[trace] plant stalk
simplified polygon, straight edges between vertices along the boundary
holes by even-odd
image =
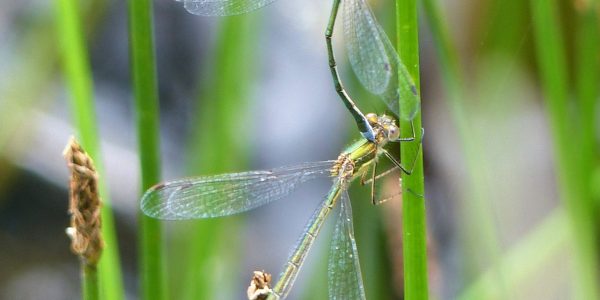
[[[422,151],[415,150],[421,140],[421,114],[420,109],[413,121],[413,125],[418,133],[414,143],[401,143],[401,162],[408,162],[412,161],[416,152],[417,157],[412,175],[402,173],[403,207],[403,242],[405,299],[428,299],[427,245],[426,240],[426,217],[424,191],[423,158]],[[420,94],[420,87],[418,33],[417,6],[416,0],[397,0],[396,4],[397,12],[397,49],[400,57],[406,66],[416,85],[417,90]],[[410,122],[400,121],[400,128],[403,133],[411,132]]]
[[[135,107],[141,174],[141,188],[142,192],[160,180],[159,145],[159,131],[158,92],[156,74],[153,32],[152,1],[148,0],[129,0],[129,14],[130,57],[134,88]],[[166,299],[165,271],[161,227],[159,221],[139,213],[140,243],[140,263],[141,299]]]

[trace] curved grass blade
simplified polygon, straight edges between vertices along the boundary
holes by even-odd
[[[165,220],[178,220],[219,217],[244,212],[282,198],[296,188],[299,184],[313,179],[331,176],[330,171],[335,161],[324,161],[320,162],[305,163],[292,166],[282,167],[266,171],[252,171],[182,179],[170,181],[156,185],[147,191],[141,199],[141,209],[148,216]]]
[[[184,2],[184,6],[187,11],[195,15],[212,16],[226,16],[243,14],[263,7],[275,1],[276,0],[175,0],[179,2]]]
[[[361,299],[366,299],[361,273],[356,242],[355,243],[352,215],[352,209],[347,190],[343,190],[341,197],[341,209],[336,224],[333,238],[329,254],[328,274],[329,280],[329,300],[340,299],[346,300]]]
[[[363,86],[372,93],[379,96],[382,101],[388,106],[391,111],[404,120],[412,120],[418,111],[420,101],[414,81],[401,61],[386,34],[376,20],[372,12],[364,0],[345,0],[343,5],[344,21],[344,30],[349,60],[355,73]],[[407,96],[399,101],[400,95]],[[402,104],[402,111],[398,106]]]

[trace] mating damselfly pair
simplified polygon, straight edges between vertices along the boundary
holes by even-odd
[[[308,252],[327,217],[337,203],[341,202],[331,246],[328,272],[330,299],[365,299],[356,244],[354,238],[351,207],[347,189],[352,180],[360,178],[363,183],[370,182],[374,201],[374,185],[379,157],[383,154],[405,173],[410,174],[414,161],[407,168],[383,148],[390,142],[412,141],[417,139],[413,125],[411,137],[401,137],[399,128],[392,117],[384,115],[364,114],[359,110],[343,88],[336,66],[331,39],[341,1],[343,6],[346,43],[350,62],[357,76],[365,87],[384,101],[394,114],[406,121],[412,121],[419,108],[419,98],[413,81],[381,27],[377,23],[365,0],[333,0],[333,7],[325,35],[330,67],[336,90],[344,103],[355,119],[363,137],[343,151],[336,160],[300,164],[263,171],[252,171],[174,180],[158,184],[148,190],[141,199],[141,209],[146,215],[165,220],[180,220],[219,217],[244,212],[282,198],[290,193],[302,183],[318,178],[333,177],[333,184],[326,197],[309,220],[278,280],[272,289],[266,285],[248,297],[252,299],[285,299],[289,293]],[[187,10],[195,14],[206,15],[228,15],[245,13],[268,4],[275,0],[184,0],[184,4]]]

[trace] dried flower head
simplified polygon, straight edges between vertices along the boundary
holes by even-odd
[[[69,228],[67,228],[67,234],[71,239],[71,250],[80,257],[84,263],[90,266],[95,266],[99,260],[104,244],[101,234],[101,222],[100,211],[101,203],[98,191],[98,175],[93,164],[92,160],[72,136],[63,153],[71,172],[70,181],[70,195],[69,212],[71,216],[71,223]]]
[[[271,274],[267,273],[264,271],[255,271],[247,291],[248,299],[251,300],[265,300],[269,295],[272,291],[269,285],[272,278]]]

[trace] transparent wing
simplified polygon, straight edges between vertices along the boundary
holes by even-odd
[[[344,28],[348,57],[353,69],[363,86],[374,94],[379,96],[393,113],[406,120],[412,120],[419,108],[419,99],[414,82],[382,28],[377,22],[372,12],[364,0],[343,0]],[[402,95],[402,103],[399,104],[400,95]],[[402,105],[402,111],[401,116],[399,106]]]
[[[340,214],[335,225],[334,234],[329,254],[328,274],[329,282],[329,300],[343,300],[366,299],[362,279],[358,256],[358,253],[354,237],[351,205],[347,191],[342,191]]]
[[[278,168],[265,171],[254,171],[174,180],[158,184],[146,191],[141,200],[141,209],[147,216],[167,220],[174,220],[207,218],[224,216],[246,211],[279,199],[293,191],[299,184],[315,178],[330,176],[330,169],[336,161],[322,161]]]
[[[184,6],[187,11],[193,14],[207,16],[225,16],[243,14],[263,7],[275,1],[276,0],[175,0],[179,2],[184,2]]]
[[[284,300],[287,297],[307,256],[307,255],[323,225],[327,217],[337,202],[340,194],[345,192],[346,184],[344,180],[339,177],[336,178],[328,195],[325,200],[321,202],[307,223],[303,232],[296,244],[276,284],[273,289],[274,294]]]

